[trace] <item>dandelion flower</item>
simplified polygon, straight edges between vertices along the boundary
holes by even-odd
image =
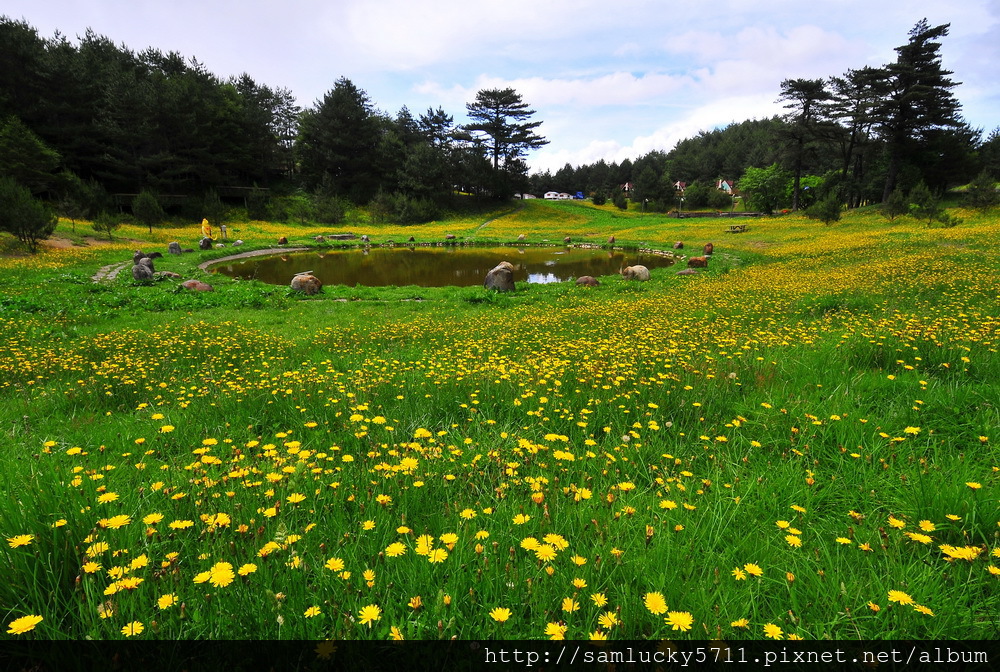
[[[307,618],[311,618],[321,614],[321,610],[319,606],[313,605],[305,610],[304,615]]]
[[[580,608],[578,602],[569,597],[563,599],[561,607],[564,612],[571,613],[576,611]]]
[[[746,563],[743,568],[746,572],[754,576],[759,577],[763,575],[763,571],[761,567],[754,563]]]
[[[11,548],[15,548],[31,544],[35,537],[33,534],[23,534],[6,539]]]
[[[677,630],[686,631],[690,630],[694,620],[693,616],[688,612],[680,612],[670,611],[664,620],[666,624],[671,626],[673,630]]]
[[[644,606],[653,614],[658,615],[667,611],[667,606],[664,598],[662,594],[658,592],[653,592],[645,594],[644,598]]]
[[[246,563],[241,566],[236,572],[241,576],[246,576],[257,571],[257,566],[252,563]]]
[[[512,612],[507,608],[497,607],[489,612],[490,617],[497,622],[502,623],[506,622],[510,617]]]
[[[406,554],[406,546],[400,542],[395,542],[386,547],[385,552],[387,556],[392,558],[400,556]]]
[[[914,610],[920,613],[934,617],[935,615],[931,609],[923,605],[915,604],[914,606]]]
[[[7,634],[19,635],[33,630],[44,618],[38,615],[27,615],[18,618],[10,622],[8,627]]]
[[[135,636],[141,634],[144,630],[144,626],[142,622],[136,621],[132,621],[121,629],[121,633],[127,637]]]
[[[745,618],[742,618],[735,621],[731,622],[731,627],[744,628],[748,627],[749,623],[749,620]]]
[[[551,622],[546,625],[544,633],[551,640],[557,641],[565,639],[565,634],[568,629],[566,625]]]
[[[782,639],[783,635],[782,629],[778,626],[772,623],[768,623],[764,625],[763,631],[765,636],[771,639],[777,640]]]
[[[908,605],[913,604],[913,598],[904,592],[896,590],[889,590],[887,599],[891,602],[895,602],[904,605]]]
[[[360,624],[369,626],[369,628],[374,621],[380,620],[382,611],[377,605],[372,604],[364,607],[359,611],[359,620]]]
[[[591,601],[599,608],[604,607],[608,602],[607,598],[604,593],[595,593],[590,596]]]
[[[158,598],[157,605],[160,610],[164,610],[176,604],[177,600],[177,596],[174,594],[164,594]]]

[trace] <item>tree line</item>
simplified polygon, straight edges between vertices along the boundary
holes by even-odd
[[[733,201],[715,188],[720,179],[733,182],[755,210],[802,209],[827,198],[846,208],[889,201],[891,194],[926,187],[931,194],[939,194],[951,187],[968,183],[975,176],[984,184],[1000,173],[1000,128],[985,136],[965,122],[953,90],[959,85],[941,65],[940,40],[948,34],[949,25],[930,26],[924,18],[910,32],[906,43],[896,48],[897,60],[881,67],[866,66],[823,79],[787,79],[781,82],[778,99],[789,112],[773,118],[736,123],[683,140],[667,153],[657,151],[621,164],[594,163],[530,176],[539,191],[547,184],[561,191],[597,194],[599,198],[615,196],[624,183],[631,183],[633,199],[661,211],[680,206],[677,182],[685,183],[684,207],[723,209]]]
[[[221,80],[195,59],[153,48],[137,52],[89,30],[74,43],[61,34],[45,39],[28,23],[1,16],[0,31],[0,195],[12,203],[41,197],[67,217],[98,217],[112,209],[140,210],[150,218],[162,217],[164,209],[194,220],[224,211],[226,203],[243,203],[250,217],[337,222],[351,204],[369,204],[371,211],[406,222],[427,221],[453,205],[455,190],[488,198],[504,198],[527,187],[526,151],[546,144],[532,110],[513,89],[482,90],[466,108],[469,124],[456,124],[453,116],[439,107],[414,116],[405,106],[394,115],[378,110],[365,91],[343,77],[313,106],[301,109],[289,89],[258,83],[248,74]]]

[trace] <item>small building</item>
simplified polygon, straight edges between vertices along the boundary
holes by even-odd
[[[543,198],[547,200],[558,200],[559,196],[558,192],[550,191],[545,193]]]
[[[732,194],[734,190],[734,185],[732,181],[719,179],[717,183],[717,189],[724,192],[728,194]]]

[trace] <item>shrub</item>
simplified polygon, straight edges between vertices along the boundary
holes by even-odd
[[[161,223],[167,217],[155,194],[148,190],[143,190],[133,199],[132,206],[133,213],[137,220],[148,227],[151,235],[153,226]]]
[[[889,196],[885,203],[882,204],[879,209],[880,213],[890,221],[892,221],[897,217],[907,213],[909,210],[909,202],[907,198],[900,189],[896,188]]]
[[[983,171],[970,183],[965,198],[965,204],[969,207],[981,210],[987,210],[1000,204],[1000,195],[996,188],[996,181],[991,173],[987,171]]]
[[[30,190],[8,177],[0,178],[0,230],[8,232],[15,236],[33,252],[37,251],[39,241],[47,239],[55,229],[58,219],[41,201],[32,197]]]
[[[602,192],[598,191],[593,194],[592,199],[593,204],[599,206],[606,204],[607,199],[606,195]]]
[[[95,217],[92,225],[95,232],[104,232],[108,234],[109,241],[113,239],[112,236],[113,231],[121,225],[121,218],[104,211],[103,211]]]
[[[814,219],[818,219],[828,226],[834,222],[840,220],[841,214],[841,202],[832,194],[820,201],[806,208],[805,213],[806,217]]]
[[[618,193],[614,199],[614,204],[618,209],[623,210],[627,210],[628,206],[628,201],[623,193]]]

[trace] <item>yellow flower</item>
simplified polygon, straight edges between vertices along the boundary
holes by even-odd
[[[925,532],[932,532],[937,530],[935,524],[928,520],[921,520],[918,524],[921,530]]]
[[[311,618],[321,614],[321,610],[319,606],[313,605],[305,610],[304,615],[307,618]]]
[[[8,627],[7,634],[19,635],[32,630],[43,620],[43,617],[38,615],[27,615],[18,618],[10,622]]]
[[[895,602],[904,605],[913,604],[913,598],[904,592],[896,590],[889,590],[887,599],[891,602]]]
[[[735,621],[731,622],[731,627],[746,628],[749,624],[749,620],[745,618],[742,618]]]
[[[839,537],[834,540],[838,543],[842,544],[849,545],[853,543],[851,539],[844,537]]]
[[[599,592],[600,593],[595,593],[590,596],[591,601],[599,608],[604,607],[608,602],[607,598],[604,594]]]
[[[339,572],[343,570],[345,565],[343,560],[339,558],[330,558],[325,564],[325,568],[331,571],[335,572]]]
[[[568,626],[551,622],[546,624],[545,635],[549,636],[550,640],[562,640],[565,638],[565,634]]]
[[[386,547],[385,552],[388,557],[398,557],[406,553],[406,546],[400,542],[395,542]]]
[[[175,427],[171,425],[165,425],[160,428],[160,432],[163,433],[169,433],[174,431]]]
[[[878,613],[881,609],[880,605],[877,604],[871,601],[870,600],[867,604],[867,605],[870,610],[875,613]]]
[[[600,630],[596,630],[589,634],[589,641],[602,641],[607,640],[607,635]]]
[[[8,543],[11,548],[15,548],[31,544],[35,537],[33,534],[22,534],[7,539]]]
[[[571,613],[579,609],[579,603],[571,598],[568,597],[563,599],[561,607],[564,612]]]
[[[619,622],[617,615],[611,611],[605,611],[599,616],[598,621],[600,626],[608,630],[617,625]]]
[[[209,571],[210,575],[208,580],[216,587],[225,587],[231,584],[235,578],[232,565],[227,562],[217,562]]]
[[[510,609],[498,607],[489,612],[489,615],[496,621],[501,623],[506,622],[510,618],[511,614]]]
[[[525,524],[530,520],[530,516],[523,514],[517,514],[513,519],[513,523],[517,525]]]
[[[747,576],[743,569],[738,567],[733,569],[731,573],[736,580],[746,580]]]
[[[446,549],[442,548],[438,548],[431,551],[428,556],[429,563],[440,563],[444,561],[448,557],[448,553]]]
[[[257,567],[254,563],[246,563],[239,568],[237,572],[240,576],[246,576],[257,571]]]
[[[129,637],[141,634],[144,629],[143,623],[138,621],[132,621],[121,629],[122,634]]]
[[[658,615],[667,611],[667,606],[664,598],[662,594],[658,592],[653,592],[645,594],[644,598],[644,605],[653,614]]]
[[[422,605],[422,599],[419,595],[411,598],[408,603],[409,607],[415,610],[419,609]]]
[[[914,606],[914,610],[920,613],[931,616],[935,615],[931,609],[923,605],[915,604]]]
[[[772,623],[768,623],[764,625],[763,631],[766,637],[770,638],[775,640],[782,639],[783,633],[782,629],[778,626]]]
[[[553,546],[546,544],[542,544],[536,549],[535,554],[538,559],[544,561],[550,561],[554,559],[557,554],[556,550]]]
[[[746,572],[754,576],[759,577],[763,575],[763,571],[761,567],[754,563],[746,563],[743,568]]]
[[[888,522],[890,526],[897,529],[901,529],[905,527],[906,523],[905,522],[890,515],[888,519]]]
[[[374,621],[380,620],[382,611],[377,605],[372,604],[364,607],[359,611],[359,620],[360,624],[369,626],[369,628]]]
[[[671,626],[673,630],[677,630],[686,631],[690,630],[694,620],[692,615],[688,612],[680,612],[670,611],[664,620],[666,624]]]
[[[970,488],[970,489],[977,490],[982,488],[981,484],[977,482],[966,482],[966,486]]]
[[[800,538],[794,535],[789,534],[785,536],[785,541],[791,546],[796,548],[802,546],[802,542]]]

